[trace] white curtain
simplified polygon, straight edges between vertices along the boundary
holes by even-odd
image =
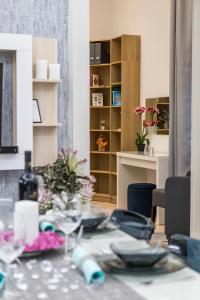
[[[170,175],[173,176],[177,175],[184,176],[189,169],[190,171],[191,155],[191,94],[192,48],[192,12],[193,0],[171,0],[171,25],[170,48],[170,163],[169,167]]]

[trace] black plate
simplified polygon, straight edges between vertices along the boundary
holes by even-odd
[[[84,226],[84,231],[86,231],[95,230],[103,221],[107,219],[108,215],[104,213],[96,213],[89,215],[89,216],[82,219],[81,224],[82,225]]]
[[[125,262],[128,265],[138,267],[149,267],[153,265],[165,257],[169,253],[166,249],[162,248],[155,249],[150,247],[146,249],[144,249],[138,252],[130,254],[127,254],[121,253],[115,249],[114,245],[111,244],[111,247],[114,253],[121,258],[121,260]]]
[[[177,271],[185,267],[185,265],[184,261],[170,254],[162,260],[152,266],[146,267],[136,267],[132,265],[127,265],[126,263],[119,259],[115,259],[104,261],[100,261],[98,262],[104,271],[111,273],[124,274],[128,274],[147,275],[154,275],[165,274]]]

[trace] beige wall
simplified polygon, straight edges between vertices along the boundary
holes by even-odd
[[[146,98],[153,97],[160,97],[169,95],[169,42],[170,20],[170,0],[95,0],[90,0],[90,39],[100,39],[109,38],[123,34],[132,34],[141,35],[141,103],[143,104]],[[155,139],[155,148],[159,151],[164,151],[168,150],[168,136],[157,136]]]

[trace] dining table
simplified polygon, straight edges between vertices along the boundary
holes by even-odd
[[[72,261],[70,255],[61,250],[57,250],[42,254],[38,256],[21,259],[10,266],[12,275],[8,287],[5,287],[0,296],[4,300],[34,300],[39,299],[60,300],[65,299],[82,300],[118,300],[116,299],[137,300],[198,300],[200,293],[200,274],[187,267],[175,272],[164,274],[153,275],[149,274],[126,274],[106,273],[106,278],[104,284],[86,284],[84,277],[76,266]],[[134,238],[116,228],[115,230],[105,230],[83,234],[80,243],[82,247],[92,255],[100,260],[112,254],[110,244],[116,242],[120,243],[132,241]]]

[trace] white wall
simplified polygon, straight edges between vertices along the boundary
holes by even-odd
[[[109,38],[123,34],[130,34],[141,35],[141,104],[144,104],[146,98],[167,96],[169,95],[169,43],[170,21],[170,0],[155,0],[151,1],[147,0],[90,0],[90,39],[100,39]],[[155,151],[168,152],[168,136],[156,136],[154,140]]]

